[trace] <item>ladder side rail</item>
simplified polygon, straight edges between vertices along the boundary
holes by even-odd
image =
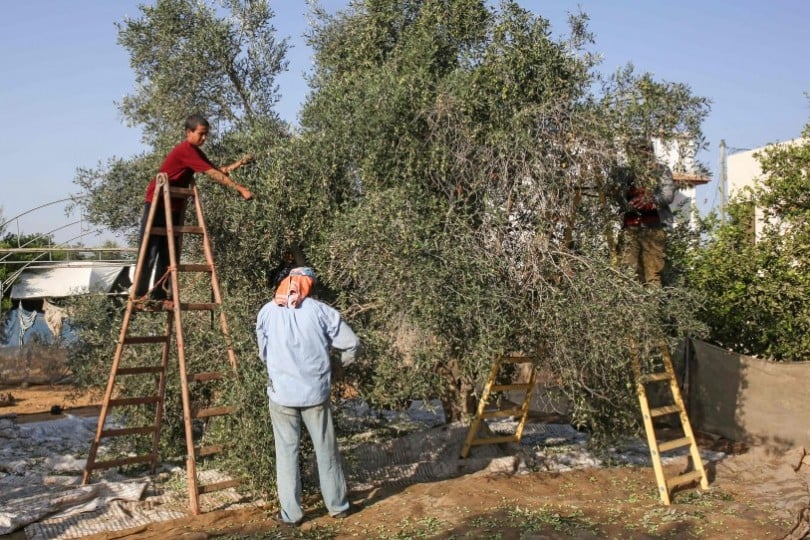
[[[148,244],[149,234],[153,227],[155,217],[159,199],[157,197],[157,193],[153,193],[153,198],[147,218],[138,253],[135,271],[133,277],[133,281],[135,286],[130,297],[134,299],[141,275],[144,271],[148,272],[152,270],[143,268],[146,257]],[[168,175],[165,173],[159,173],[156,177],[156,183],[158,178],[163,177],[168,183]]]
[[[115,382],[123,352],[126,337],[133,310],[133,302],[135,298],[135,288],[129,297],[114,355],[113,362],[106,387],[95,435],[91,445],[81,483],[85,486],[89,481],[95,463],[104,425],[108,415],[110,402],[114,388]],[[135,269],[133,280],[136,288],[143,269],[146,257],[148,233],[152,226],[156,212],[156,205],[152,203],[147,219]]]
[[[670,505],[669,491],[668,491],[666,479],[660,457],[660,453],[654,427],[646,390],[642,377],[639,354],[635,343],[631,340],[630,346],[631,356],[631,364],[634,375],[636,390],[642,414],[643,421],[652,463],[660,498],[666,507]]]
[[[526,421],[528,417],[531,401],[535,386],[536,372],[534,362],[532,362],[530,378],[529,379],[529,387],[526,392],[521,408],[522,412],[520,421],[516,430],[515,437],[519,442],[521,440]]]
[[[672,360],[668,345],[664,341],[660,347],[665,370],[672,376],[669,383],[673,398],[679,409],[679,416],[681,423],[681,427],[686,438],[690,439],[690,453],[694,470],[700,473],[700,484],[703,489],[709,488],[708,480],[690,421],[686,412],[685,406],[675,374]]]
[[[490,371],[488,380],[485,384],[477,409],[476,414],[469,429],[465,442],[460,455],[461,458],[465,458],[469,455],[470,449],[477,435],[479,429],[492,387],[498,375],[500,367],[500,356],[498,356],[493,363]]]
[[[202,228],[203,232],[202,242],[205,259],[211,270],[211,285],[214,302],[220,307],[219,312],[219,321],[221,330],[227,349],[227,354],[231,368],[235,371],[237,368],[237,362],[224,309],[222,307],[223,300],[218,276],[214,262],[213,252],[207,227],[203,216],[202,205],[196,184],[192,186],[198,226]]]
[[[188,485],[191,512],[195,515],[200,513],[195,459],[191,409],[185,352],[184,334],[182,325],[180,292],[177,268],[178,258],[171,213],[171,201],[168,183],[159,178],[157,189],[163,193],[166,216],[167,237],[170,263],[169,274],[171,281],[173,300],[173,305],[169,316],[174,319],[175,337],[179,367],[183,413],[187,454],[186,458]]]
[[[110,403],[115,384],[115,380],[123,353],[124,341],[128,328],[129,321],[132,311],[132,299],[130,298],[127,306],[115,351],[114,357],[104,395],[94,438],[91,444],[85,468],[83,473],[82,484],[86,485],[89,481],[95,462],[103,430],[110,407]]]
[[[158,396],[159,400],[156,404],[155,417],[155,429],[153,433],[152,448],[151,454],[152,460],[150,468],[150,473],[154,475],[157,469],[159,454],[159,446],[162,421],[165,408],[165,399],[168,370],[168,363],[170,351],[172,328],[172,313],[168,312],[166,317],[165,330],[166,339],[162,346],[161,359],[161,370],[158,381]]]

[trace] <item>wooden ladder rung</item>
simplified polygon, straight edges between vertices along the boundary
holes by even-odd
[[[671,414],[679,413],[680,409],[676,403],[675,405],[671,405],[652,409],[650,411],[650,415],[654,418]]]
[[[514,416],[518,416],[523,414],[522,409],[516,408],[509,409],[490,411],[485,411],[481,414],[481,418],[493,418]]]
[[[128,345],[133,344],[149,344],[164,343],[168,340],[168,336],[162,335],[164,336],[140,336],[128,337],[123,340],[123,343]]]
[[[671,380],[675,377],[673,375],[666,372],[661,372],[659,373],[645,374],[640,376],[639,380],[644,383]]]
[[[152,462],[152,455],[145,455],[143,456],[138,456],[106,461],[96,462],[90,467],[92,470],[99,469],[103,469],[140,463]]]
[[[178,271],[183,272],[205,272],[212,273],[212,267],[207,264],[199,264],[185,263],[183,264],[178,264]]]
[[[181,226],[174,226],[172,231],[176,234],[196,234],[200,235],[204,234],[204,230],[202,227],[190,225],[185,225]],[[164,227],[153,227],[151,233],[155,235],[166,236],[168,235],[167,229]]]
[[[160,366],[141,366],[143,367],[138,367],[120,368],[116,371],[116,375],[126,375],[149,374],[160,374],[164,369]]]
[[[192,417],[197,419],[204,418],[227,415],[233,413],[235,407],[229,406],[222,407],[214,407],[210,408],[200,409],[191,415]]]
[[[198,486],[198,494],[204,494],[223,490],[228,488],[235,487],[241,484],[241,480],[228,480],[221,482]]]
[[[531,389],[532,385],[528,383],[513,383],[515,384],[493,385],[490,390],[493,392],[502,391],[524,390],[525,391]]]
[[[114,429],[104,430],[100,433],[102,437],[113,437],[130,435],[137,434],[141,434],[154,433],[158,427],[152,426],[146,426],[144,427],[128,428]]]
[[[176,187],[170,186],[169,189],[169,193],[172,195],[178,195],[184,197],[192,197],[194,194],[194,190],[191,188]]]
[[[220,444],[212,445],[195,447],[195,457],[204,457],[222,452],[224,445]]]
[[[509,435],[505,436],[501,436],[485,438],[479,438],[473,439],[469,444],[473,445],[494,444],[515,442],[520,442],[519,438],[515,435]]]
[[[160,396],[149,396],[151,397],[129,398],[113,399],[109,400],[109,406],[124,406],[146,404],[154,404],[160,401]]]
[[[220,380],[226,377],[223,372],[201,372],[189,376],[188,379],[193,382],[204,382],[212,380]]]
[[[671,490],[672,488],[683,485],[689,484],[696,480],[700,480],[703,476],[701,471],[696,470],[674,477],[670,478],[666,480],[667,488]]]
[[[686,437],[676,439],[659,443],[658,448],[660,452],[664,452],[688,446],[692,444],[691,438]]]

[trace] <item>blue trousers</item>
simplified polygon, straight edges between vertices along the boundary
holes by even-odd
[[[277,488],[282,520],[289,522],[298,522],[303,518],[302,497],[302,487],[299,466],[299,452],[302,420],[311,437],[316,455],[320,486],[325,505],[330,515],[334,515],[349,509],[347,486],[342,467],[333,424],[329,400],[321,404],[308,407],[286,407],[269,400],[269,408],[274,434],[276,457]]]

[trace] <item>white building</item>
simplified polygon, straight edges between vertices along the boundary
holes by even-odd
[[[729,200],[742,194],[745,188],[753,188],[762,178],[762,169],[759,161],[755,155],[774,145],[796,145],[803,142],[802,137],[750,150],[738,152],[728,156],[726,160],[727,180],[727,187]],[[754,209],[754,230],[755,238],[760,237],[764,224],[764,215],[760,209]]]
[[[665,142],[659,139],[653,139],[654,152],[657,159],[668,166],[672,171],[674,179],[678,188],[673,202],[670,206],[674,214],[680,214],[688,218],[690,224],[693,224],[697,213],[697,209],[694,202],[696,198],[696,186],[708,183],[710,178],[700,170],[695,158],[695,150],[694,141],[688,138],[682,138]]]

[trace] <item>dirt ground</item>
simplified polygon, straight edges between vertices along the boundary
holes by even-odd
[[[653,470],[643,467],[617,467],[613,468],[579,470],[561,473],[535,472],[510,476],[476,474],[448,480],[413,485],[395,490],[351,494],[357,511],[340,522],[327,516],[316,493],[308,497],[307,520],[297,529],[282,528],[271,519],[276,509],[252,507],[214,512],[122,531],[84,537],[93,540],[129,539],[286,538],[381,538],[390,539],[423,538],[580,539],[625,538],[631,539],[674,538],[772,539],[785,537],[792,525],[791,518],[782,511],[757,501],[746,482],[727,477],[715,482],[713,467],[708,468],[713,487],[704,492],[691,487],[677,492],[670,507],[662,506],[658,498]],[[51,418],[51,408],[55,405],[72,414],[93,414],[100,397],[88,394],[71,400],[72,388],[64,386],[0,389],[0,395],[8,391],[16,398],[13,407],[0,407],[0,415],[17,414],[20,422]],[[26,537],[19,531],[0,540],[21,540]],[[669,470],[669,476],[680,471]]]
[[[102,395],[94,393],[78,393],[72,385],[33,385],[29,386],[0,386],[0,415],[16,414],[20,422],[59,418],[65,411],[75,415],[96,414],[99,409],[98,405],[103,399]],[[5,405],[4,396],[12,395],[11,405]]]

